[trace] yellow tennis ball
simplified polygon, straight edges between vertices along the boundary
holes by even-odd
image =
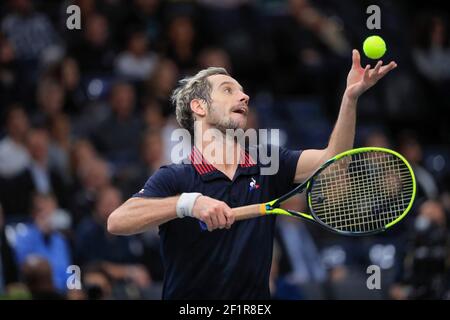
[[[378,59],[382,57],[385,54],[386,50],[386,45],[384,40],[379,36],[371,36],[367,37],[363,44],[363,50],[365,54],[368,58],[374,59]]]

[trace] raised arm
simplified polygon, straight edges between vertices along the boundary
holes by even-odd
[[[328,146],[324,149],[311,149],[303,151],[298,161],[296,173],[294,181],[298,183],[306,179],[327,160],[332,157],[353,147],[355,134],[356,118],[356,109],[359,96],[375,84],[389,72],[397,66],[396,62],[391,62],[387,65],[383,66],[380,60],[372,70],[368,64],[365,68],[361,68],[359,51],[354,48],[352,58],[352,66],[347,78],[347,85],[343,96],[337,121],[329,140]]]

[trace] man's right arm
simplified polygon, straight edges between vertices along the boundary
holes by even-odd
[[[108,232],[118,235],[130,235],[143,232],[150,228],[164,223],[177,218],[176,207],[180,195],[166,198],[145,198],[135,197],[128,200],[110,214],[107,224]],[[229,228],[234,221],[234,216],[231,210],[227,204],[221,201],[205,196],[200,196],[197,199],[192,210],[194,217],[206,223],[209,231],[219,228]]]

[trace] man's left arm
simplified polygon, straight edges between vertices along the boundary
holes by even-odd
[[[359,96],[375,84],[390,71],[398,66],[395,62],[391,62],[387,65],[383,66],[380,60],[372,70],[368,64],[365,68],[361,68],[360,59],[360,54],[355,48],[352,54],[352,66],[347,78],[347,85],[343,97],[337,121],[329,140],[328,146],[324,149],[314,149],[304,150],[298,160],[294,182],[299,183],[304,181],[312,174],[327,160],[340,153],[353,148],[355,134],[356,118],[356,109]]]

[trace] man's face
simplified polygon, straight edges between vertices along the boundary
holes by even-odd
[[[208,107],[205,120],[208,125],[216,128],[223,132],[227,129],[244,129],[247,122],[249,96],[244,93],[242,87],[236,80],[229,76],[225,75],[213,75],[208,78],[212,88],[210,96],[211,96],[211,103]]]

